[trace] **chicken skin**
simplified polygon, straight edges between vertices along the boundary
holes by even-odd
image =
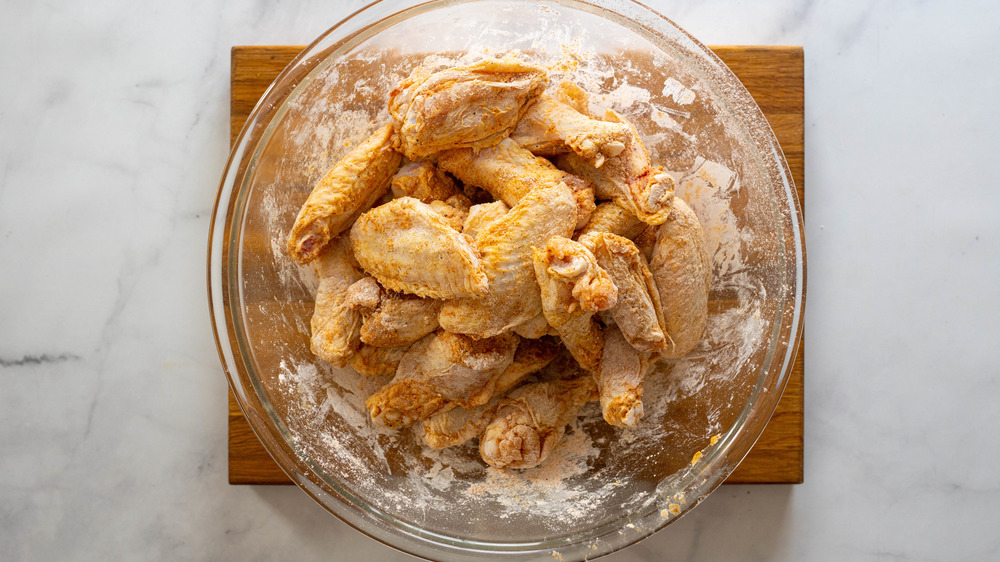
[[[501,399],[508,391],[526,378],[547,366],[557,355],[559,348],[557,341],[549,338],[534,340],[521,340],[511,363],[497,378],[491,400],[485,404],[470,409],[462,408],[454,408],[437,413],[424,421],[422,437],[425,444],[433,448],[442,448],[459,445],[481,433],[492,418]]]
[[[543,315],[559,335],[567,349],[585,370],[597,370],[600,361],[604,339],[600,327],[592,317],[595,312],[613,307],[618,299],[618,291],[607,272],[601,268],[592,252],[580,243],[561,237],[552,237],[545,247],[534,251],[533,262],[536,277],[541,293]]]
[[[450,198],[459,195],[464,196],[453,179],[441,170],[431,162],[411,162],[402,166],[395,174],[390,182],[392,194],[396,198],[407,196],[415,198],[425,203],[429,203],[436,200],[441,201],[446,201]]]
[[[494,201],[492,202],[473,205],[470,209],[463,224],[462,232],[474,240],[479,232],[487,226],[503,217],[510,209],[508,205],[502,201]]]
[[[593,187],[582,179],[559,169],[546,159],[536,156],[519,146],[512,139],[505,139],[493,147],[481,149],[457,149],[444,152],[438,157],[438,165],[465,183],[481,187],[498,199],[513,207],[529,192],[537,186],[562,182],[572,189],[578,205],[577,226],[584,226],[595,208]]]
[[[666,221],[670,213],[675,180],[659,166],[653,166],[635,128],[616,113],[608,111],[609,120],[627,125],[630,133],[626,148],[616,156],[606,158],[601,167],[596,167],[594,162],[575,153],[570,153],[558,156],[555,161],[558,167],[585,179],[594,185],[597,199],[614,201],[647,224],[658,225]]]
[[[698,218],[684,200],[677,198],[674,203],[674,211],[672,219],[658,228],[650,268],[663,307],[665,327],[671,343],[663,353],[663,357],[674,358],[685,355],[696,346],[707,324],[708,304],[712,273],[710,259],[706,251],[704,233]]]
[[[600,398],[603,417],[609,424],[617,426],[635,426],[643,415],[644,411],[642,402],[643,382],[652,364],[649,353],[638,350],[627,341],[617,326],[612,325],[605,328],[604,350],[599,369],[595,372]]]
[[[347,359],[358,347],[360,343],[361,314],[347,304],[347,292],[349,287],[362,278],[363,274],[352,257],[350,243],[345,235],[326,245],[314,263],[319,282],[311,324],[311,350],[318,357],[339,366],[344,366]]]
[[[496,468],[529,469],[540,465],[549,455],[561,439],[567,426],[577,416],[580,409],[584,404],[597,398],[597,389],[592,375],[586,375],[574,379],[532,383],[519,387],[500,400],[495,414],[480,436],[479,450],[484,461]]]
[[[392,127],[386,124],[344,157],[318,182],[302,207],[292,227],[287,243],[287,251],[296,262],[307,263],[315,259],[327,243],[343,231],[348,230],[361,213],[366,211],[387,192],[390,180],[398,168],[403,157],[391,147]]]
[[[605,202],[598,205],[587,224],[577,232],[577,238],[591,232],[606,232],[624,237],[633,240],[643,232],[649,225],[641,221],[633,214],[615,202]]]
[[[546,71],[541,67],[511,58],[484,60],[469,66],[457,67],[434,72],[419,66],[389,93],[389,111],[393,118],[400,149],[410,160],[425,160],[444,150],[455,148],[480,148],[494,145],[508,136],[524,112],[528,103],[543,90],[547,77]]]
[[[555,96],[543,93],[532,102],[510,137],[515,143],[536,155],[551,156],[571,151],[593,163],[599,169],[607,158],[617,156],[624,151],[630,139],[630,132],[627,125],[593,119],[575,109],[570,105],[562,102]]]
[[[444,409],[458,406],[472,408],[486,403],[492,397],[497,378],[512,363],[519,338],[512,334],[476,340],[468,337],[439,330],[413,344],[402,358],[392,381],[368,398],[366,405],[374,423],[388,427],[404,427],[423,420]]]
[[[480,296],[486,293],[488,280],[478,253],[467,238],[457,231],[432,207],[413,198],[403,197],[375,208],[361,216],[352,227],[350,237],[355,256],[362,267],[384,287],[395,291],[441,299]]]
[[[367,276],[348,287],[347,304],[362,314],[363,321],[360,332],[360,341],[371,346],[387,348],[407,346],[437,329],[438,325],[437,316],[443,301],[418,297],[414,295],[384,291],[372,277]]]
[[[576,204],[571,191],[562,183],[540,186],[527,194],[507,213],[478,232],[474,243],[482,256],[482,262],[488,281],[488,290],[484,297],[449,300],[444,305],[439,316],[440,325],[447,331],[481,337],[490,337],[503,333],[536,316],[542,311],[540,291],[535,278],[532,262],[532,248],[542,246],[553,236],[570,236],[574,229]]]
[[[394,374],[403,356],[407,350],[409,346],[397,347],[378,347],[362,343],[358,350],[348,358],[348,364],[360,374],[367,376],[381,376]]]
[[[647,262],[633,242],[623,237],[603,232],[593,232],[580,237],[580,242],[594,254],[598,264],[608,273],[618,290],[618,300],[609,312],[627,341],[638,350],[652,353],[666,350],[667,340],[664,330],[664,318],[658,289],[654,282]]]

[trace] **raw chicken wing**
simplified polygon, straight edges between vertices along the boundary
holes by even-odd
[[[630,132],[628,126],[622,123],[615,123],[593,119],[551,95],[543,93],[531,104],[511,135],[511,139],[520,146],[538,155],[551,156],[572,151],[595,164],[598,168],[602,166],[606,157],[612,157],[621,154],[630,140]]]
[[[602,200],[613,200],[647,224],[659,225],[666,221],[670,213],[675,180],[659,166],[652,166],[647,152],[640,139],[637,131],[632,125],[610,110],[607,116],[614,122],[627,124],[630,132],[629,142],[624,150],[616,156],[608,157],[598,169],[594,162],[574,153],[570,153],[559,156],[556,161],[559,167],[587,180],[594,184],[596,197]]]
[[[302,207],[292,228],[287,243],[288,254],[299,263],[307,263],[315,259],[324,246],[341,232],[349,229],[359,215],[370,208],[388,189],[390,179],[399,166],[402,156],[391,147],[392,126],[386,125],[349,153],[319,181]]]
[[[474,205],[470,208],[463,226],[462,232],[474,240],[480,230],[503,217],[510,209],[508,205],[502,201],[493,201],[493,202]]]
[[[361,266],[383,286],[394,291],[405,292],[432,298],[453,298],[479,296],[486,293],[488,280],[477,252],[468,239],[449,225],[444,218],[429,206],[414,198],[403,197],[371,210],[360,217],[351,229],[350,239],[356,257]]]
[[[564,80],[557,85],[556,89],[552,93],[556,100],[569,106],[585,116],[590,116],[589,105],[589,94],[581,87],[577,84],[568,80]]]
[[[536,156],[519,146],[512,139],[505,139],[495,146],[482,149],[459,149],[446,151],[439,156],[438,165],[464,182],[484,189],[512,207],[537,186],[562,182],[572,189],[579,207],[577,214],[577,226],[585,225],[595,207],[593,188],[587,181],[557,168],[546,159]]]
[[[652,364],[649,354],[636,349],[626,340],[618,328],[612,325],[605,328],[604,350],[599,368],[595,374],[599,391],[603,417],[609,424],[617,426],[635,426],[644,413],[642,401],[643,381]]]
[[[316,356],[339,366],[343,366],[347,358],[356,350],[360,343],[359,334],[362,321],[360,313],[347,305],[347,292],[349,287],[364,276],[351,255],[350,243],[347,236],[342,236],[327,245],[315,261],[315,267],[319,282],[315,303],[315,308],[311,321],[311,349]]]
[[[391,185],[393,196],[397,198],[407,196],[418,199],[425,203],[429,203],[436,200],[445,201],[457,195],[464,197],[453,179],[441,170],[431,162],[411,162],[401,167],[392,178]]]
[[[487,402],[493,394],[497,378],[512,362],[518,342],[518,337],[512,334],[477,340],[468,337],[439,330],[413,344],[402,358],[392,381],[369,398],[366,405],[374,423],[389,427],[404,427],[423,420],[444,409],[457,406],[472,408]]]
[[[633,240],[643,232],[649,225],[641,221],[633,214],[615,202],[605,202],[598,205],[587,224],[577,233],[577,238],[591,232],[606,232],[618,235]]]
[[[584,404],[597,398],[597,389],[592,376],[586,375],[575,379],[527,384],[516,389],[500,401],[494,417],[480,436],[479,450],[483,460],[495,468],[529,469],[537,466],[545,460],[562,437],[566,427],[576,416]]]
[[[618,300],[609,312],[628,342],[641,351],[654,352],[664,351],[667,344],[664,329],[664,318],[658,291],[646,261],[633,242],[623,237],[608,233],[594,232],[581,237],[580,242],[594,253],[599,264],[610,276],[618,290]]]
[[[393,117],[401,151],[412,160],[428,159],[440,151],[460,147],[479,148],[491,146],[508,136],[524,112],[527,104],[543,90],[547,75],[543,68],[510,58],[484,60],[469,66],[450,68],[433,73],[422,67],[417,68],[389,93],[389,110]]]
[[[383,291],[374,279],[367,276],[352,285],[348,290],[347,302],[349,306],[360,311],[363,317],[360,338],[363,343],[378,347],[394,347],[407,346],[437,329],[438,325],[437,317],[442,301],[389,291]]]
[[[366,344],[362,344],[356,352],[349,357],[348,364],[359,373],[366,376],[381,376],[394,374],[403,356],[407,350],[409,346],[397,347],[378,347]]]
[[[438,328],[437,317],[443,301],[396,293],[388,293],[373,312],[365,317],[360,333],[361,341],[370,345],[382,347],[397,347],[407,345],[416,341]]]
[[[504,394],[523,380],[548,365],[558,353],[559,346],[556,340],[545,338],[537,340],[522,340],[519,344],[512,362],[498,377],[494,387],[494,394],[489,402],[471,409],[455,408],[435,414],[423,422],[423,440],[429,447],[442,448],[459,445],[482,432],[493,417],[500,400]]]
[[[565,346],[582,367],[588,370],[596,370],[599,364],[603,345],[603,338],[600,327],[592,318],[595,312],[613,307],[618,297],[618,291],[608,274],[599,266],[593,253],[580,243],[561,237],[552,237],[543,249],[536,249],[532,258],[536,277],[541,292],[542,309],[546,319],[560,336]]]
[[[490,337],[506,332],[539,314],[542,310],[540,293],[532,263],[532,248],[542,246],[553,236],[571,236],[575,222],[576,203],[570,190],[562,183],[538,187],[530,192],[507,213],[478,232],[474,243],[482,255],[482,263],[488,279],[488,291],[484,297],[450,300],[445,303],[439,316],[440,326],[450,332],[468,334],[477,337]]]
[[[672,343],[663,353],[663,357],[672,358],[683,356],[694,348],[701,337],[707,323],[708,301],[711,282],[711,262],[706,250],[703,230],[697,217],[685,201],[675,198],[673,218],[659,227],[650,268],[663,308],[666,331]]]

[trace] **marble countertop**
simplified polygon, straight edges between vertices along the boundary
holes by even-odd
[[[205,297],[205,244],[214,193],[228,153],[229,49],[236,44],[304,44],[363,4],[356,2],[233,3],[219,0],[146,3],[113,0],[99,3],[7,2],[0,23],[0,296],[0,560],[107,559],[407,559],[337,521],[295,487],[231,487],[226,480],[226,385],[214,346]],[[620,561],[684,558],[703,560],[981,560],[1000,556],[995,514],[1000,510],[1000,288],[1000,191],[993,173],[1000,147],[1000,62],[987,55],[1000,45],[1000,4],[984,2],[936,3],[677,1],[648,2],[707,44],[797,44],[805,47],[808,287],[805,483],[797,486],[724,486],[689,515],[650,538],[606,559]]]

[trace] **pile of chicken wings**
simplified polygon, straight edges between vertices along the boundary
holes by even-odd
[[[643,416],[643,379],[657,360],[681,357],[695,347],[706,325],[711,270],[701,225],[687,204],[674,195],[675,178],[653,163],[634,126],[616,112],[592,113],[588,93],[569,80],[551,84],[547,68],[508,56],[435,71],[419,66],[389,93],[388,105],[392,120],[353,149],[318,182],[302,207],[287,239],[288,254],[299,263],[313,265],[319,280],[311,326],[311,347],[317,358],[390,380],[365,402],[373,423],[393,428],[418,425],[425,443],[434,448],[452,447],[478,437],[481,456],[491,467],[524,469],[545,461],[584,404],[599,399],[604,419],[614,426],[635,426]]]

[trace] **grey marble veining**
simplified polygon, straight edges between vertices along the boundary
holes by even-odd
[[[305,44],[363,3],[210,1],[152,5],[119,1],[94,4],[6,2],[0,22],[0,342],[0,560],[105,559],[407,559],[335,520],[296,488],[231,487],[226,483],[226,390],[212,338],[205,296],[205,246],[213,197],[228,153],[229,48],[236,44]],[[1000,307],[1000,194],[994,172],[1000,147],[1000,65],[989,54],[1000,45],[1000,5],[988,2],[752,2],[714,1],[648,2],[707,44],[803,44],[806,53],[807,235],[809,266],[805,485],[724,487],[678,523],[607,560],[982,560],[1000,557],[995,515],[1000,508],[1000,363],[996,314]]]

